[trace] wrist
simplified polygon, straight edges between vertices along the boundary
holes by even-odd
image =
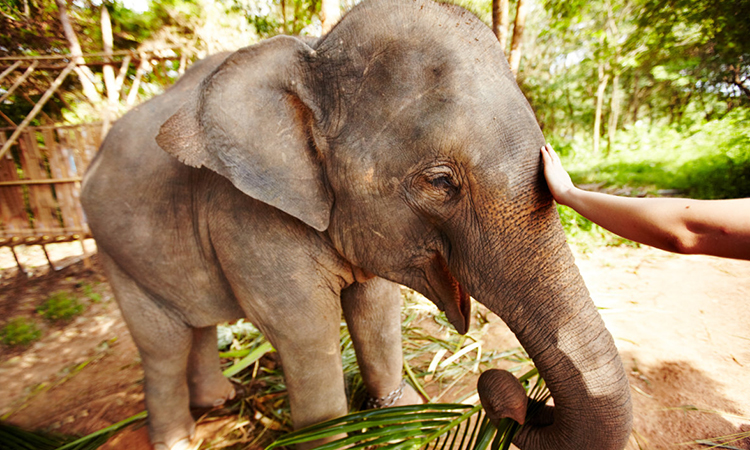
[[[572,204],[574,202],[578,189],[574,186],[570,186],[559,190],[558,192],[554,193],[554,197],[556,202],[561,205],[569,207],[573,207]]]

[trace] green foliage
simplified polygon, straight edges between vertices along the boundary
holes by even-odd
[[[101,302],[102,298],[101,294],[94,292],[92,284],[84,283],[80,287],[83,294],[93,303],[97,303]]]
[[[750,41],[746,38],[750,33],[750,0],[725,1],[721,0],[644,0],[637,23],[647,38],[643,41],[649,49],[647,54],[650,59],[681,65],[680,78],[699,81],[698,89],[716,94],[742,104],[748,104],[750,100]],[[678,76],[677,71],[671,76]]]
[[[102,446],[115,434],[135,422],[142,421],[146,418],[146,413],[142,412],[110,426],[80,438],[39,431],[28,431],[12,425],[0,422],[0,441],[3,445],[0,448],[11,450],[94,450]]]
[[[599,246],[629,246],[638,247],[640,244],[631,241],[618,236],[595,224],[568,207],[557,204],[557,210],[567,238],[568,243],[575,245],[579,251],[586,253]]]
[[[483,450],[490,446],[494,449],[509,449],[512,440],[520,429],[520,425],[511,419],[503,419],[496,426],[485,416],[481,405],[474,406],[459,404],[430,403],[423,405],[416,405],[385,408],[354,413],[290,433],[277,440],[267,450],[345,434],[345,436],[316,448],[324,450],[367,448],[399,449],[444,448],[450,442],[449,448]],[[538,373],[535,368],[518,379],[530,393],[529,417],[533,417],[550,397],[543,380],[537,376],[535,385],[528,381]]]
[[[691,197],[708,199],[750,197],[750,109],[738,109],[734,110],[721,119],[707,124],[686,140],[684,147],[696,153],[696,157],[685,163],[680,169],[683,174],[682,187],[687,190]]]
[[[615,147],[609,156],[593,155],[580,145],[573,143],[562,159],[576,184],[591,185],[617,192],[618,190],[637,195],[658,195],[665,190],[677,191],[682,196],[710,199],[750,197],[750,108],[736,108],[720,119],[704,122],[695,122],[692,126],[684,128],[677,125],[656,127],[640,123],[619,133]]]
[[[320,27],[319,13],[321,8],[321,0],[266,0],[262,1],[254,0],[232,0],[235,10],[242,11],[248,22],[253,25],[258,35],[263,38],[269,37],[280,34],[301,35],[317,34]]]
[[[0,339],[3,344],[11,346],[25,346],[36,340],[42,335],[35,322],[30,321],[23,317],[18,317],[9,321],[0,331]]]
[[[66,321],[82,313],[85,309],[84,305],[79,303],[78,299],[67,292],[62,291],[53,294],[40,306],[37,308],[37,312],[42,315],[45,319],[52,321]]]

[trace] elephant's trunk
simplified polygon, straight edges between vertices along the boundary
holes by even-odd
[[[631,430],[632,419],[631,402],[628,381],[614,343],[591,299],[566,244],[556,214],[551,213],[535,233],[526,235],[517,262],[505,257],[497,279],[503,280],[492,289],[487,282],[478,285],[474,296],[485,304],[505,321],[533,360],[553,396],[555,406],[546,410],[536,419],[529,420],[515,440],[520,449],[622,450],[625,446]],[[480,383],[479,393],[486,408],[505,403],[501,391],[509,391],[496,383]]]

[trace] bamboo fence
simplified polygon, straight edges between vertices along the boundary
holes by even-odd
[[[90,237],[90,231],[79,200],[83,174],[97,151],[110,122],[112,107],[110,103],[102,122],[77,125],[31,126],[36,116],[44,116],[43,107],[54,95],[69,106],[60,91],[65,79],[81,66],[119,65],[119,73],[115,82],[115,102],[122,101],[128,107],[133,106],[137,100],[142,78],[147,74],[163,81],[175,67],[172,61],[179,60],[178,74],[182,74],[188,62],[185,54],[180,55],[171,49],[161,49],[87,54],[77,58],[67,55],[57,55],[26,57],[0,57],[0,107],[11,103],[14,95],[23,97],[33,106],[21,123],[17,124],[0,108],[0,116],[10,127],[0,129],[0,247],[10,247],[20,270],[24,271],[13,247],[20,245],[41,245],[50,264],[45,245],[80,240]],[[130,86],[127,96],[124,91],[126,80]],[[41,95],[34,100],[30,95],[31,91]],[[131,77],[126,76],[132,68],[136,70]],[[40,90],[40,83],[47,86]],[[5,81],[14,78],[12,83]]]
[[[90,237],[90,232],[79,199],[82,176],[101,143],[101,125],[97,123],[71,126],[28,127],[18,136],[16,151],[10,151],[0,158],[0,247],[9,246],[66,242]],[[1,129],[0,134],[0,143],[5,143],[9,129]]]

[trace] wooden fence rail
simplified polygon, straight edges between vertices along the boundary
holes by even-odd
[[[80,240],[91,236],[79,199],[81,179],[91,160],[95,155],[101,141],[101,123],[68,126],[46,127],[30,127],[25,129],[9,152],[0,157],[0,247],[27,244],[43,244]],[[4,144],[8,138],[6,130],[0,130],[0,145]]]

